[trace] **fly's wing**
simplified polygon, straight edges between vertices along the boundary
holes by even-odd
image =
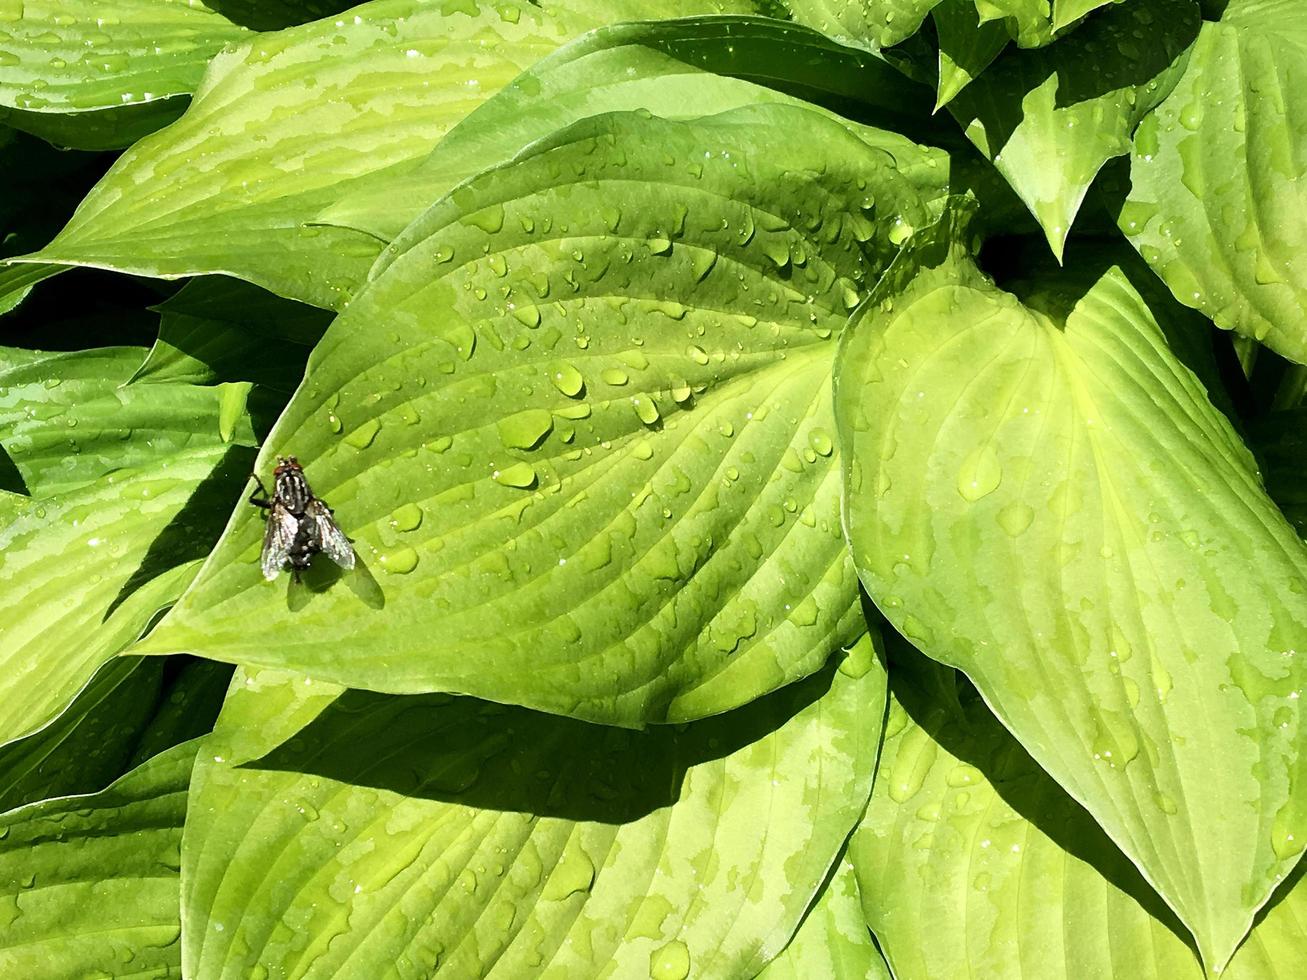
[[[340,566],[346,569],[355,568],[355,553],[348,539],[335,522],[330,510],[321,500],[314,498],[305,508],[305,519],[313,522],[317,534],[320,550]]]
[[[274,580],[288,561],[290,549],[295,540],[299,522],[280,502],[274,501],[269,510],[261,558],[261,566],[264,577],[270,581]]]

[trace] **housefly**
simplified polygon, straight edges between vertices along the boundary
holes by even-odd
[[[279,457],[274,473],[274,488],[271,497],[256,474],[258,490],[249,497],[249,502],[267,511],[267,524],[261,556],[262,572],[266,580],[273,581],[284,567],[290,567],[294,581],[298,581],[300,572],[308,569],[313,555],[322,552],[343,568],[352,569],[355,564],[355,554],[348,539],[335,522],[331,508],[313,493],[296,457]]]

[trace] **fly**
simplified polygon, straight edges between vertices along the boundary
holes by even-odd
[[[262,572],[266,580],[273,581],[283,568],[290,567],[294,581],[298,582],[300,572],[308,569],[313,555],[323,552],[342,568],[351,569],[355,566],[355,554],[349,540],[335,522],[331,508],[313,493],[296,458],[280,456],[274,472],[274,493],[270,496],[256,473],[257,491],[249,496],[249,502],[267,511],[267,523],[261,557]]]

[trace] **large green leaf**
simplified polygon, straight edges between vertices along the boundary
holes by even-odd
[[[332,202],[318,220],[362,230],[388,241],[460,181],[509,159],[530,143],[584,117],[604,112],[642,109],[667,118],[687,119],[705,116],[744,105],[774,102],[808,105],[781,91],[800,92],[808,99],[855,107],[860,117],[870,114],[885,128],[939,139],[945,134],[920,132],[929,108],[927,92],[882,61],[862,51],[838,45],[818,33],[779,21],[742,17],[717,17],[621,25],[595,30],[541,60],[458,124],[420,165]]]
[[[188,975],[218,978],[268,974],[309,977],[403,975],[588,977],[593,976],[751,976],[786,944],[867,802],[884,706],[884,674],[871,640],[864,636],[841,665],[726,715],[678,728],[635,733],[462,698],[343,693],[283,672],[241,672],[197,769],[184,843],[184,957]],[[287,743],[264,755],[271,738],[312,720]]]
[[[355,544],[362,567],[323,594],[321,580],[301,602],[258,574],[262,516],[242,507],[190,593],[141,647],[295,670],[349,686],[400,693],[449,690],[620,725],[686,720],[720,712],[812,672],[860,626],[855,576],[840,534],[829,383],[835,340],[862,290],[914,227],[924,223],[947,170],[943,155],[887,133],[874,148],[821,114],[770,104],[683,124],[635,113],[599,117],[570,128],[513,163],[463,186],[404,232],[395,258],[328,331],[311,359],[306,381],[269,437],[263,470],[277,453],[295,453]]]
[[[181,977],[178,868],[187,789],[197,746],[189,742],[149,761],[99,794],[38,803],[0,816],[0,975],[13,978],[124,977]]]
[[[1130,137],[1143,116],[1164,98],[1179,78],[1184,53],[1198,32],[1199,10],[1194,0],[1154,0],[1148,3],[1133,3],[1105,11],[1061,41],[1035,51],[1010,50],[949,103],[949,109],[979,149],[992,160],[1043,227],[1053,252],[1060,257],[1072,222],[1095,175],[1110,158],[1130,152]]]
[[[812,977],[827,980],[891,980],[888,968],[872,940],[863,911],[854,870],[847,857],[842,855],[836,867],[801,924],[791,943],[758,975],[760,980],[807,980]]]
[[[932,980],[949,977],[1036,977],[1053,980],[1122,976],[1138,980],[1203,980],[1205,975],[1181,925],[1087,813],[1040,768],[971,691],[958,698],[942,667],[912,678],[894,662],[890,716],[872,801],[849,845],[867,917],[900,980]],[[1287,879],[1276,901],[1221,975],[1228,980],[1286,980],[1297,975],[1306,938],[1307,886],[1298,885],[1301,869]]]
[[[129,149],[89,196],[65,230],[32,260],[67,265],[88,265],[169,278],[202,273],[226,273],[258,284],[284,296],[332,309],[343,307],[363,280],[381,246],[373,237],[336,227],[308,226],[308,222],[338,197],[415,163],[467,112],[565,40],[596,25],[592,17],[606,9],[613,20],[621,17],[622,5],[584,4],[579,15],[560,4],[545,12],[525,0],[505,0],[492,4],[373,0],[345,18],[327,19],[265,35],[215,57],[189,109],[178,122]]]
[[[967,671],[996,712],[1036,758],[1098,821],[1193,931],[1210,967],[1222,966],[1277,883],[1295,863],[1306,840],[1299,711],[1303,678],[1296,651],[1307,648],[1307,549],[1266,496],[1251,456],[1191,373],[1173,355],[1151,311],[1118,266],[1070,299],[1053,289],[1029,307],[991,285],[950,239],[957,231],[942,224],[887,278],[884,293],[847,335],[838,369],[836,401],[846,473],[846,528],[863,582],[885,614],[927,654]]]
[[[0,6],[0,120],[63,145],[94,149],[125,146],[176,118],[196,87],[210,58],[228,43],[237,41],[248,33],[218,13],[211,4],[189,0],[17,0]]]
[[[165,385],[117,388],[141,357],[141,349],[113,348],[65,354],[43,354],[0,349],[10,368],[0,373],[0,442],[21,473],[32,496],[3,494],[0,506],[0,744],[40,729],[89,682],[97,667],[139,636],[151,619],[180,594],[218,534],[216,525],[249,471],[254,443],[248,417],[229,404],[228,389]]]
[[[1307,157],[1307,100],[1297,97],[1307,65],[1307,11],[1299,0],[1231,0],[1219,23],[1205,23],[1180,82],[1162,105],[1138,128],[1131,163],[1131,193],[1119,219],[1122,229],[1181,301],[1208,314],[1218,325],[1257,339],[1288,358],[1307,364],[1307,195],[1302,186],[1302,160]]]

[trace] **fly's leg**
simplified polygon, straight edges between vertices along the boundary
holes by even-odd
[[[248,501],[249,503],[266,510],[271,508],[272,504],[267,491],[257,474],[252,474],[258,489],[250,494]]]

